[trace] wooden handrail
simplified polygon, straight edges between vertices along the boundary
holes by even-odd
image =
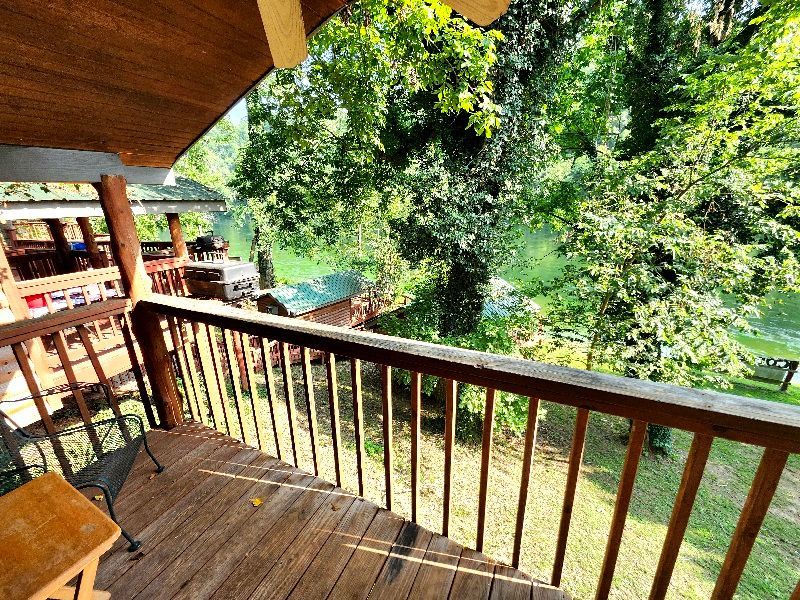
[[[23,297],[83,286],[118,280],[120,276],[119,269],[115,267],[102,268],[65,274],[16,282],[16,286]]]
[[[140,303],[142,310],[202,323],[334,354],[455,380],[484,387],[543,399],[590,410],[795,453],[800,452],[800,407],[703,390],[698,390],[541,363],[533,361],[456,348],[249,311],[192,299],[156,294]]]

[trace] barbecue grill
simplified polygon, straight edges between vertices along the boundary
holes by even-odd
[[[255,265],[250,262],[232,261],[226,262],[200,261],[188,263],[185,268],[184,279],[191,294],[195,296],[209,297],[225,301],[232,301],[253,295],[258,290],[259,278]]]

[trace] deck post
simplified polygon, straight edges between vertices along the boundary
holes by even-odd
[[[188,249],[184,238],[178,213],[166,213],[169,229],[174,250],[174,254],[176,258],[184,257],[188,257]]]
[[[77,222],[81,232],[83,241],[84,241],[90,262],[93,268],[98,269],[107,266],[104,263],[99,250],[90,221],[88,217],[77,217]]]
[[[27,320],[30,315],[27,304],[19,292],[4,248],[0,243],[0,289],[5,296],[6,301],[15,321]],[[41,339],[37,338],[26,343],[35,372],[43,386],[50,387],[52,379],[52,372],[47,362],[47,354]]]
[[[47,225],[54,243],[58,266],[61,275],[76,271],[74,261],[72,256],[70,244],[64,232],[64,225],[60,219],[44,219]]]
[[[133,306],[132,321],[135,336],[146,350],[142,352],[144,365],[150,382],[160,422],[165,429],[171,429],[183,421],[181,405],[170,358],[166,345],[160,319],[137,308],[137,303],[152,294],[151,284],[142,259],[140,241],[136,232],[133,214],[127,194],[125,177],[120,175],[102,175],[100,184],[95,184],[110,233],[111,249],[120,272],[120,278]]]

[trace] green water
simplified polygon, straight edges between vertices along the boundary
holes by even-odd
[[[800,356],[800,295],[794,294],[773,298],[773,307],[765,309],[761,318],[752,323],[757,329],[757,335],[738,335],[738,339],[747,347],[757,353],[775,357],[795,358]],[[547,282],[559,274],[566,261],[555,253],[555,234],[547,228],[534,232],[526,232],[519,252],[508,257],[508,265],[500,274],[515,284],[523,286],[537,277]],[[290,251],[275,247],[273,251],[276,275],[280,280],[292,283],[332,272],[334,268],[329,264],[300,256]],[[230,255],[248,259],[253,232],[248,223],[241,227],[228,214],[217,214],[214,225],[215,231],[230,241]],[[545,306],[548,299],[538,296],[537,302]]]

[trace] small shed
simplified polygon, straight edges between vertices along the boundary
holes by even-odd
[[[341,271],[290,285],[284,285],[262,291],[257,301],[258,311],[333,325],[348,327],[360,327],[379,312],[386,305],[377,296],[374,282],[355,271]]]

